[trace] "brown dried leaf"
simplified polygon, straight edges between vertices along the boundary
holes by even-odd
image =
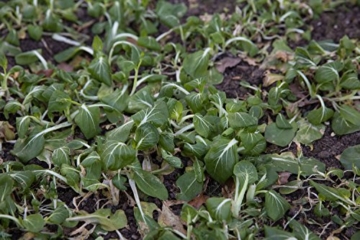
[[[291,174],[290,172],[280,172],[278,176],[278,183],[279,185],[283,185],[288,183],[288,180]]]
[[[63,63],[58,64],[57,67],[62,70],[66,72],[72,72],[73,70],[73,66],[69,64],[63,62]]]
[[[189,205],[193,206],[194,208],[198,209],[205,203],[208,198],[208,196],[206,196],[202,193],[200,194],[192,200],[189,203]]]
[[[169,205],[168,201],[164,201],[163,203],[161,212],[158,219],[158,222],[160,226],[166,226],[171,227],[176,230],[186,235],[186,231],[182,225],[180,217],[174,214],[169,207]]]
[[[238,64],[241,62],[241,59],[239,58],[226,57],[220,60],[221,61],[216,62],[216,68],[220,73],[224,73],[227,68],[236,66]]]
[[[275,82],[278,81],[282,80],[284,77],[283,75],[271,73],[270,71],[266,71],[265,74],[265,76],[263,82],[263,86],[265,87],[269,86]]]
[[[6,121],[0,121],[0,139],[5,139],[7,141],[14,140],[15,138],[15,134],[14,132],[15,128]]]

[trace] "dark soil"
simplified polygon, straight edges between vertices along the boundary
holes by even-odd
[[[360,6],[342,5],[333,11],[329,12],[325,12],[321,14],[320,18],[312,21],[311,23],[312,29],[312,38],[317,41],[324,40],[331,40],[338,43],[341,38],[346,35],[351,39],[360,39]]]

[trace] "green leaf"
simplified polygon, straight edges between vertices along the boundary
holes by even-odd
[[[140,112],[138,111],[148,108],[152,108],[154,104],[154,101],[152,96],[151,95],[151,90],[149,86],[143,88],[138,91],[133,95],[129,97],[128,102],[127,109],[125,109],[129,112],[134,113]]]
[[[204,107],[204,103],[206,100],[204,94],[192,92],[185,97],[186,102],[194,113],[200,112]]]
[[[331,126],[336,135],[344,135],[352,133],[360,130],[360,124],[358,123],[354,124],[344,118],[339,112],[335,112],[335,113],[332,119]]]
[[[33,25],[28,25],[27,28],[27,30],[29,34],[30,38],[34,39],[35,41],[39,41],[41,39],[43,32],[43,30],[41,26]]]
[[[344,73],[342,77],[341,78],[340,86],[345,89],[349,90],[353,90],[360,89],[360,82],[358,78],[357,73],[353,72],[354,71],[351,71]]]
[[[24,163],[25,163],[34,158],[38,156],[42,151],[44,147],[45,141],[45,139],[42,133],[38,133],[38,134],[29,137],[25,139],[18,139],[15,144],[14,148],[11,152],[16,156]]]
[[[248,184],[252,184],[256,182],[258,179],[258,175],[256,167],[250,162],[246,160],[240,160],[234,167],[233,172],[236,177],[240,178],[243,183],[247,177],[248,180]]]
[[[150,36],[145,36],[147,37],[139,37],[137,42],[138,46],[144,47],[148,49],[156,51],[160,51],[161,49],[161,45],[157,42],[155,38]]]
[[[162,148],[163,149],[169,152],[174,152],[175,147],[174,140],[174,134],[172,133],[163,131],[163,132],[160,133],[159,143]]]
[[[88,179],[93,179],[97,180],[100,179],[102,166],[101,158],[97,152],[93,151],[81,162],[81,165],[86,168],[86,173],[85,177]]]
[[[360,145],[356,145],[347,148],[343,151],[340,157],[340,161],[343,166],[345,169],[346,170],[351,170],[355,167],[358,167],[356,168],[360,169]]]
[[[190,172],[185,172],[183,175],[178,178],[176,182],[176,186],[180,189],[180,193],[178,194],[177,195],[177,199],[187,201],[194,199],[197,195],[201,193],[203,185],[203,183],[197,181],[196,176],[194,171],[188,171]]]
[[[145,123],[151,123],[155,125],[156,127],[160,127],[162,126],[168,121],[169,115],[168,109],[166,103],[163,101],[157,101],[154,106],[140,111],[132,116],[132,119],[139,125],[141,125]]]
[[[355,125],[359,125],[359,121],[358,121],[360,118],[360,112],[351,107],[347,105],[343,105],[338,107],[340,115],[347,121]]]
[[[85,221],[91,223],[95,223],[100,225],[103,230],[108,231],[113,231],[118,230],[124,228],[127,224],[127,219],[125,214],[123,210],[118,210],[113,214],[111,214],[111,209],[109,208],[102,208],[104,209],[99,209],[94,212],[95,213],[88,214],[87,212],[83,211],[79,213],[82,214],[74,217],[68,218],[68,221]]]
[[[0,174],[0,202],[3,202],[7,196],[9,196],[13,190],[14,181],[13,180],[8,174]]]
[[[103,163],[105,169],[114,170],[118,170],[122,168],[131,164],[136,158],[136,151],[132,148],[121,142],[115,141],[108,141],[104,144],[105,148],[101,154],[101,159]]]
[[[100,37],[99,36],[95,36],[93,39],[92,45],[92,49],[96,52],[102,52],[103,50],[103,43]]]
[[[264,227],[266,240],[291,240],[291,239],[295,240],[294,235],[290,233],[283,230],[278,229],[274,227],[270,227],[265,225]]]
[[[315,81],[318,83],[322,83],[333,82],[337,81],[337,80],[339,77],[338,71],[334,68],[330,66],[325,66],[325,65],[320,67],[316,70],[315,77]]]
[[[312,232],[302,224],[294,220],[291,220],[289,225],[290,227],[293,231],[293,233],[297,239],[318,240],[320,240],[320,239],[317,235]]]
[[[61,166],[61,164],[65,163],[70,165],[70,159],[69,157],[70,153],[70,149],[68,147],[64,146],[65,147],[58,148],[53,151],[52,156],[52,162],[53,162],[55,166]]]
[[[266,192],[265,197],[265,209],[267,213],[268,216],[274,221],[276,221],[283,217],[285,214],[290,208],[290,204],[279,194],[273,190],[271,190]]]
[[[14,179],[21,188],[25,190],[30,187],[36,179],[35,173],[31,171],[17,171],[13,172],[10,172],[10,176]]]
[[[39,232],[43,229],[45,225],[45,221],[42,216],[41,214],[37,213],[36,214],[32,214],[27,216],[26,217],[22,222],[22,224],[26,229],[27,230],[34,233]]]
[[[71,99],[69,95],[66,92],[58,90],[54,90],[49,100],[48,107],[48,112],[50,113],[57,112],[61,113],[66,110],[71,106]]]
[[[222,222],[223,221],[229,221],[231,217],[231,199],[227,198],[226,198],[213,197],[206,200],[205,205],[211,216],[215,219]]]
[[[112,179],[112,183],[120,190],[124,190],[123,191],[127,190],[127,186],[126,188],[125,184],[127,180],[128,179],[120,174],[116,174]]]
[[[320,194],[329,201],[333,201],[340,200],[346,203],[348,203],[348,196],[350,196],[350,192],[349,191],[345,189],[335,188],[329,187],[322,184],[319,184],[311,180],[310,181],[310,185],[314,187],[319,193]]]
[[[279,146],[284,147],[291,143],[295,135],[296,131],[296,123],[292,123],[293,127],[292,129],[281,129],[275,124],[277,123],[271,123],[266,127],[265,132],[265,139],[269,142]]]
[[[127,102],[128,94],[126,90],[118,89],[117,88],[114,92],[110,87],[111,92],[109,93],[107,90],[103,95],[99,89],[98,95],[99,99],[104,103],[114,108],[120,112],[124,111],[126,107]]]
[[[126,142],[128,139],[132,128],[134,124],[134,121],[128,121],[122,125],[106,133],[106,136],[107,140],[112,140],[120,142]]]
[[[89,107],[84,104],[82,104],[80,109],[74,120],[75,122],[80,128],[86,139],[89,139],[94,137],[98,134],[100,130],[99,126],[100,118],[100,111],[99,107]]]
[[[166,200],[168,197],[168,192],[163,183],[154,175],[149,172],[139,169],[135,168],[133,172],[133,178],[137,186],[141,191],[150,196],[158,198],[161,200]]]
[[[299,129],[296,134],[294,142],[295,141],[296,141],[305,145],[309,145],[313,143],[316,140],[321,139],[324,134],[326,126],[322,125],[318,125],[316,126],[309,123],[302,119],[298,122]]]
[[[207,138],[210,134],[213,128],[214,128],[212,124],[208,121],[207,121],[205,117],[204,117],[200,114],[195,114],[193,118],[194,127],[196,132],[203,137]]]
[[[39,60],[38,56],[33,52],[38,51],[39,54],[41,54],[41,50],[33,50],[31,51],[30,51],[18,54],[15,56],[15,60],[16,64],[23,65],[29,65],[33,63],[38,61]]]
[[[188,54],[185,58],[183,64],[183,68],[187,74],[194,78],[203,77],[201,76],[206,76],[209,62],[209,51],[205,51],[201,50],[191,54]]]
[[[320,107],[322,108],[315,109],[310,111],[307,116],[306,116],[310,123],[315,124],[313,125],[318,125],[328,120],[333,116],[334,112],[332,109],[326,107],[324,108]]]
[[[136,129],[136,130],[134,139],[136,143],[136,148],[140,150],[147,150],[156,146],[159,141],[159,133],[156,127],[150,123],[145,123],[141,125]]]
[[[233,113],[231,111],[228,115],[228,116],[230,127],[235,128],[243,128],[257,125],[258,123],[258,119],[255,117],[254,117],[247,113],[243,112],[237,112]]]
[[[88,70],[93,78],[98,81],[107,85],[108,86],[112,86],[111,69],[109,64],[105,57],[102,57],[102,56],[98,58],[93,59],[88,68]]]
[[[75,188],[78,188],[79,182],[80,184],[80,179],[79,170],[67,164],[62,164],[61,167],[60,171],[62,175],[63,175],[66,177],[68,185]]]
[[[244,153],[250,155],[258,155],[264,151],[266,147],[266,141],[264,137],[261,133],[257,132],[254,133],[242,132],[238,135],[240,135],[241,142],[241,146],[245,148],[245,149]]]
[[[171,166],[175,168],[182,168],[183,166],[182,162],[180,158],[174,156],[168,152],[163,149],[161,149],[161,155],[164,160]]]
[[[57,207],[53,212],[48,218],[47,221],[53,224],[62,224],[69,216],[69,211],[64,205],[60,205],[62,206]]]
[[[204,159],[206,167],[207,172],[217,181],[221,183],[225,182],[232,174],[234,165],[238,161],[239,157],[237,151],[237,140],[233,139],[232,140],[224,139],[220,139],[213,144],[210,149],[206,155]]]
[[[292,126],[286,118],[280,113],[279,113],[276,118],[276,124],[277,128],[282,129],[290,129],[294,128]]]

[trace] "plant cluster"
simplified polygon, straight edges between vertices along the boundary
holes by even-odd
[[[339,44],[311,41],[307,47],[289,48],[286,42],[300,38],[310,39],[310,30],[304,29],[304,16],[310,19],[323,10],[315,0],[308,4],[284,1],[238,1],[243,6],[225,19],[216,14],[209,22],[191,15],[184,23],[185,5],[159,1],[81,1],[13,1],[0,4],[0,30],[7,35],[0,40],[1,95],[0,108],[3,116],[0,127],[0,146],[11,144],[14,161],[3,159],[0,170],[0,235],[5,239],[11,239],[11,229],[19,228],[29,236],[41,239],[54,239],[65,236],[66,229],[71,229],[69,236],[96,237],[100,239],[109,232],[115,232],[120,239],[124,239],[120,230],[128,225],[124,210],[111,208],[128,199],[133,202],[138,231],[144,239],[291,239],[320,239],[330,225],[337,225],[333,235],[356,225],[360,218],[359,167],[360,145],[349,147],[339,157],[344,169],[326,169],[326,165],[317,159],[304,156],[302,148],[322,138],[328,124],[336,135],[349,134],[360,130],[359,98],[360,82],[358,78],[360,43],[344,37]],[[217,60],[226,54],[240,55],[262,65],[269,70],[262,86],[253,86],[244,79],[239,83],[248,90],[248,95],[241,99],[228,98],[225,93],[216,87],[224,78],[216,67]],[[72,46],[53,56],[53,62],[46,60],[39,49],[21,52],[21,40],[27,37],[39,42],[47,36]],[[61,200],[59,189],[71,188],[80,200],[96,194],[106,198],[93,213],[81,210],[75,197],[73,208]],[[183,204],[179,217],[170,211],[171,198],[163,178],[178,170],[176,200]],[[201,198],[210,181],[222,185],[222,194]],[[77,11],[84,11],[92,18],[84,25],[92,29],[89,35],[83,33]],[[271,144],[282,148],[292,145],[298,148],[294,151],[286,150],[281,153],[269,153],[266,148]],[[152,197],[162,201],[162,210],[151,201]],[[311,232],[311,226],[323,226],[322,232]],[[66,61],[71,70],[58,66]],[[291,201],[294,192],[303,197]],[[197,208],[190,202],[195,200],[202,202]],[[156,220],[153,212],[160,212]],[[12,57],[17,65],[11,63]]]

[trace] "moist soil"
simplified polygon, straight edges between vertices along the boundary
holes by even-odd
[[[350,38],[360,38],[360,7],[356,6],[343,5],[332,11],[323,13],[316,19],[308,23],[312,31],[312,38],[316,40],[331,40],[337,43],[345,34]],[[333,136],[330,126],[328,126],[322,139],[315,141],[312,148],[306,146],[302,146],[302,150],[305,157],[313,157],[325,163],[328,169],[337,168],[342,168],[337,157],[342,151],[348,147],[360,144],[360,132],[355,133],[342,136]],[[248,94],[246,89],[239,85],[239,80],[244,80],[252,84],[257,86],[262,83],[264,76],[264,71],[255,65],[251,65],[242,59],[236,66],[226,69],[224,73],[224,80],[221,84],[217,85],[218,89],[224,91],[228,97],[242,99]],[[214,0],[170,0],[174,3],[185,3],[189,10],[186,16],[219,13],[231,13],[235,8],[234,0],[224,0],[220,1]],[[56,54],[70,47],[68,44],[58,42],[49,37],[44,37],[43,40],[38,42],[28,38],[20,40],[20,46],[23,51],[27,51],[37,49],[42,49],[43,58],[55,64],[53,57]],[[74,203],[76,203],[79,210],[84,210],[90,213],[95,211],[97,203],[106,197],[93,194],[84,199],[81,203],[74,201],[78,195],[70,188],[64,188],[58,187],[57,190],[59,199],[66,203],[70,208],[75,208]],[[132,205],[130,203],[131,201],[126,194],[120,192],[120,203],[116,206],[111,207],[112,211],[119,209],[124,210],[128,220],[128,227],[120,230],[121,234],[128,239],[141,239],[140,233],[138,233]],[[169,193],[170,200],[176,200],[176,195],[179,191],[176,186],[175,183],[179,176],[183,173],[184,169],[179,169],[164,177],[164,183]],[[219,195],[224,187],[210,179],[204,192],[205,195]],[[14,157],[9,153],[13,145],[8,143],[3,143],[3,149],[0,154],[0,158],[6,161],[15,161]],[[285,149],[279,147],[274,145],[268,144],[267,153],[277,153],[290,150],[296,152],[296,146],[293,144]],[[288,196],[288,199],[293,202],[304,197],[305,193],[300,190]],[[350,228],[343,233],[335,235],[341,239],[349,239],[354,231]],[[83,11],[79,11],[78,16],[80,21],[87,22],[91,21],[91,18]],[[308,227],[318,233],[318,229],[314,229],[314,225],[308,224],[304,219],[304,215],[300,215],[295,218],[303,223]],[[338,228],[337,224],[331,224],[321,239],[326,239],[332,231]],[[175,214],[180,215],[181,205],[175,204],[171,208]],[[103,239],[115,238],[119,238],[115,232],[109,232]],[[12,231],[14,239],[19,239],[22,233],[15,229]],[[153,198],[149,198],[147,200],[153,202],[161,209],[161,202]],[[15,122],[15,119],[6,119],[0,113],[0,121],[4,121]],[[82,29],[83,33],[90,35],[91,24],[89,24],[88,29]],[[65,233],[69,233],[75,229],[64,229]],[[183,159],[184,167],[187,167],[187,160]],[[34,161],[31,163],[42,165],[42,163]],[[13,66],[13,58],[8,62]],[[155,219],[159,215],[155,211],[154,215]]]

